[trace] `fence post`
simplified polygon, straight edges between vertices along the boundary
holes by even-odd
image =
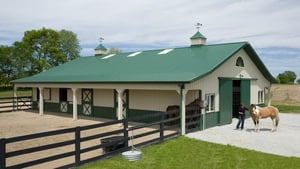
[[[15,98],[13,95],[12,99],[13,105],[13,111],[17,111],[16,110],[15,108],[16,105],[15,101],[16,103]]]
[[[163,112],[161,112],[160,127],[160,141],[163,141],[164,139],[164,117],[165,113]]]
[[[80,128],[78,125],[75,129],[75,165],[78,166],[80,165]]]
[[[125,145],[126,150],[128,147],[128,118],[126,117],[127,118],[123,118],[123,123],[124,131],[123,129],[124,135],[124,137],[125,141],[124,139]]]
[[[5,155],[6,151],[5,153],[6,149],[6,143],[5,138],[1,139],[0,140],[0,169],[5,169],[6,165],[6,160]]]

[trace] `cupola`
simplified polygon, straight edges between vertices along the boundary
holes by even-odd
[[[201,45],[205,45],[206,44],[206,40],[207,38],[198,31],[190,38],[191,40],[191,46]]]
[[[105,40],[102,38],[100,38],[100,44],[94,49],[95,51],[95,56],[101,55],[105,55],[107,53],[107,49],[102,45],[102,40]]]
[[[191,42],[191,46],[204,45],[206,44],[206,37],[199,32],[199,30],[202,25],[201,23],[198,23],[195,25],[197,29],[197,32],[190,38]]]

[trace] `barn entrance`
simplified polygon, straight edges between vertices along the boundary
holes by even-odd
[[[241,100],[240,95],[241,97],[241,90],[240,92],[241,86],[241,80],[233,80],[232,91],[232,117],[237,118],[238,118],[238,111]]]
[[[250,105],[250,80],[248,79],[236,79],[224,78],[220,78],[219,81],[219,86],[220,98],[219,102],[220,116],[220,123],[221,125],[226,124],[228,124],[232,122],[232,118],[236,116],[237,114],[239,104],[242,103],[247,107]],[[249,115],[245,116],[248,117]]]

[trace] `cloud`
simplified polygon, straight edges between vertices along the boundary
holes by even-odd
[[[278,47],[270,47],[268,48],[262,48],[256,49],[257,52],[259,56],[260,56],[264,63],[272,73],[275,77],[280,73],[281,73],[288,70],[296,73],[298,78],[300,78],[300,68],[299,64],[300,60],[300,48],[296,48]]]
[[[287,0],[283,1],[279,0],[253,0],[249,1],[239,0],[222,0],[198,1],[176,0],[153,0],[149,1],[131,0],[120,0],[116,1],[106,0],[28,0],[24,1],[16,0],[2,0],[0,14],[0,44],[9,45],[21,39],[25,31],[45,27],[58,30],[63,29],[71,30],[76,33],[82,47],[82,55],[93,55],[93,49],[98,45],[100,36],[105,38],[104,44],[109,47],[119,48],[124,51],[174,47],[181,46],[188,46],[190,37],[194,34],[196,30],[194,25],[198,22],[203,24],[199,31],[207,37],[207,44],[218,43],[223,43],[241,41],[249,41],[254,48],[258,49],[262,49],[260,55],[264,58],[270,58],[267,56],[276,55],[271,53],[279,50],[263,50],[274,47],[281,48],[287,53],[291,52],[285,48],[299,48],[300,40],[300,22],[296,22],[300,19],[300,1],[294,0]],[[280,60],[272,60],[277,62]],[[300,51],[293,51],[297,53]]]

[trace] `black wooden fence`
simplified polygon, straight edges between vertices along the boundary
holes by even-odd
[[[157,114],[147,115],[126,119],[118,120],[102,123],[79,127],[65,129],[21,136],[0,139],[0,169],[4,169],[23,168],[33,166],[38,166],[42,164],[54,162],[57,160],[67,158],[73,158],[70,163],[66,161],[63,165],[54,167],[53,165],[51,168],[69,168],[79,166],[89,162],[104,159],[130,149],[130,145],[128,145],[131,131],[136,131],[142,128],[142,130],[133,136],[134,140],[142,140],[136,142],[135,147],[139,147],[160,142],[166,139],[176,137],[180,135],[179,124],[171,125],[164,125],[173,121],[179,121],[180,117],[165,119],[166,113],[162,112]],[[16,150],[9,151],[8,148],[11,144],[21,143],[32,140],[50,137],[57,137],[66,134],[72,135],[73,136],[59,142],[47,143],[48,141],[44,144],[32,147],[28,147]],[[61,152],[57,154],[49,153],[49,155],[42,157],[38,155],[37,159],[25,160],[17,161],[13,158],[19,158],[28,155],[31,157],[36,156],[34,153],[40,153],[42,152],[60,148],[65,146],[72,146],[65,152]],[[83,159],[83,154],[86,153],[97,150],[102,150],[110,146],[114,146],[120,142],[124,143],[122,147],[97,154],[91,157]],[[129,122],[139,119],[139,120],[151,117],[160,117],[161,120],[148,124],[138,124]],[[106,142],[100,141],[114,136],[121,136],[121,140]],[[103,128],[112,126],[119,125],[117,129],[106,132],[101,132]],[[97,134],[89,135],[85,135],[84,132],[97,129]],[[96,143],[88,146],[82,146],[86,142],[91,141],[92,140],[97,140]],[[11,164],[7,164],[9,160]]]
[[[32,105],[32,97],[30,96],[25,96],[21,97],[4,97],[0,98],[0,113],[3,112],[7,112],[21,110],[27,110],[31,109]]]

